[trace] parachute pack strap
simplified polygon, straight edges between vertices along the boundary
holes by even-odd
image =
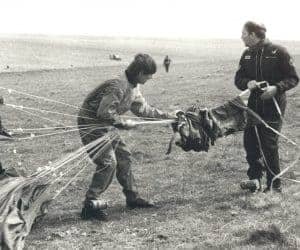
[[[268,86],[270,84],[266,81],[260,81],[262,82],[257,82],[258,86],[258,88],[261,88],[262,90]],[[247,88],[247,89],[241,92],[238,96],[241,97],[249,93],[250,93],[250,89]]]
[[[272,99],[276,108],[277,111],[280,116],[281,119],[282,117],[282,113],[278,103],[276,99],[274,98],[276,97],[272,97]]]
[[[272,181],[272,185],[273,183],[273,181],[277,179],[282,178],[280,177],[290,169],[294,167],[299,161],[300,157],[300,151],[297,155],[296,159],[287,167],[282,171],[279,174],[275,175]],[[296,183],[300,183],[300,181],[289,179],[286,178],[286,179]]]
[[[235,101],[231,101],[232,104],[244,110],[249,114],[251,115],[259,121],[267,128],[271,130],[276,134],[279,136],[280,136],[295,146],[299,148],[298,144],[280,132],[276,130],[267,124],[258,114],[248,107],[245,107],[241,105]]]
[[[297,143],[290,139],[286,136],[280,132],[276,130],[270,126],[263,120],[261,118],[261,120],[265,127],[271,130],[276,134],[282,137],[295,146],[299,147],[298,146]]]
[[[259,149],[263,158],[263,160],[266,166],[270,173],[274,176],[276,175],[271,169],[268,164],[266,159],[264,153],[262,146],[262,145],[258,131],[257,126],[254,126],[255,132],[259,147]],[[273,183],[273,180],[272,181]]]
[[[271,189],[272,191],[273,182],[277,179],[283,179],[297,183],[300,183],[300,181],[295,180],[288,178],[282,178],[282,175],[288,171],[290,169],[295,166],[297,162],[298,162],[300,157],[300,153],[299,152],[296,158],[292,163],[291,165],[286,168],[278,174],[277,175],[272,171],[267,162],[263,151],[262,145],[258,131],[257,126],[254,126],[255,131],[259,147],[259,149],[262,155],[265,165],[270,173],[274,176],[272,179],[271,185]]]
[[[241,97],[251,92],[249,91],[251,90],[247,89],[243,91],[237,96]]]

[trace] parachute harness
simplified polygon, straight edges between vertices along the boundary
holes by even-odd
[[[214,146],[215,138],[215,133],[212,133],[213,130],[217,130],[215,125],[209,116],[209,113],[207,109],[202,110],[193,106],[184,113],[183,111],[178,112],[176,121],[172,125],[172,127],[174,134],[170,140],[168,150],[166,154],[170,154],[171,152],[174,141],[177,146],[181,147],[184,151],[188,151],[193,150],[197,152],[203,151],[208,152],[210,144]],[[175,141],[176,137],[179,138]]]

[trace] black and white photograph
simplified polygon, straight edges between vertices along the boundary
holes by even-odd
[[[300,59],[299,4],[297,0],[275,1],[167,0],[72,0],[12,0],[0,2],[0,250],[181,249],[300,249],[300,210],[300,96],[299,89]]]

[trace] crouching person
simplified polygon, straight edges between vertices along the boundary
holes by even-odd
[[[125,120],[119,116],[130,110],[135,116],[163,119],[176,118],[172,115],[161,111],[147,104],[139,89],[139,84],[145,84],[152,76],[156,71],[156,63],[148,54],[137,54],[132,62],[127,68],[122,76],[117,79],[108,80],[98,86],[88,95],[84,101],[78,116],[78,122],[82,143],[86,145],[108,134],[112,126],[122,129],[129,129],[133,127],[131,120]],[[87,192],[81,215],[82,219],[95,218],[101,220],[107,220],[108,216],[103,206],[94,207],[90,204],[96,204],[99,200],[102,194],[108,187],[111,183],[115,172],[117,179],[123,188],[123,192],[126,198],[126,205],[130,208],[145,208],[154,207],[154,204],[140,197],[134,178],[131,165],[132,165],[131,153],[123,139],[118,134],[118,138],[111,141],[104,151],[99,154],[94,152],[88,151],[90,157],[96,165],[96,170],[92,178],[92,181]],[[98,128],[88,129],[84,127],[95,122]]]

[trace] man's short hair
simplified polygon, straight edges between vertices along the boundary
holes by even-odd
[[[133,62],[128,66],[127,70],[129,74],[135,78],[140,72],[143,72],[145,74],[152,74],[156,73],[157,66],[153,58],[147,54],[140,54],[142,53],[135,55]]]
[[[265,26],[263,24],[259,24],[252,21],[249,21],[244,24],[245,29],[249,32],[247,33],[253,33],[251,32],[255,33],[256,36],[261,39],[265,39],[266,35],[266,31],[267,31]]]

